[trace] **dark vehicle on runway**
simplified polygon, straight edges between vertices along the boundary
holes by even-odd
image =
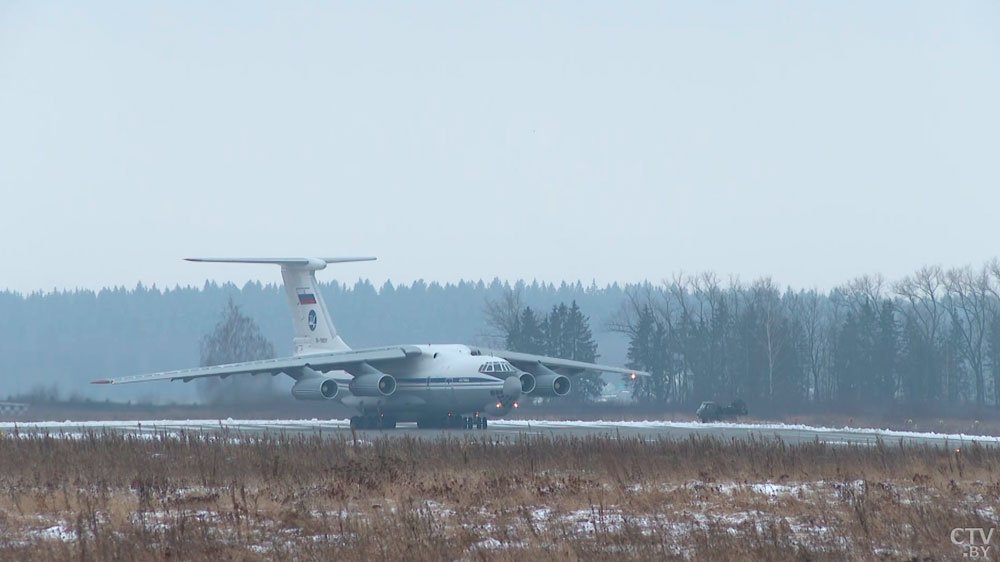
[[[0,402],[0,417],[7,416],[13,416],[24,413],[28,410],[29,406],[28,404],[8,402]]]
[[[744,416],[748,414],[745,402],[740,399],[736,399],[728,406],[722,406],[717,404],[713,401],[706,401],[702,403],[696,412],[702,423],[706,423],[714,421],[736,421],[738,416],[742,415]]]

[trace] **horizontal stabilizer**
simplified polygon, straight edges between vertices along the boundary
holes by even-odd
[[[197,262],[232,263],[265,264],[271,264],[285,266],[306,266],[317,263],[323,263],[328,264],[367,261],[373,261],[378,258],[373,257],[323,257],[319,258],[185,258],[186,261]]]

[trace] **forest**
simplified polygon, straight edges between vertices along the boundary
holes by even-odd
[[[660,287],[645,286],[626,290],[626,300],[608,327],[629,336],[628,365],[654,373],[635,389],[639,400],[657,403],[693,403],[709,397],[741,397],[761,410],[845,409],[898,406],[923,412],[983,410],[1000,406],[1000,263],[994,261],[978,268],[968,267],[947,270],[927,266],[900,280],[891,283],[878,275],[861,276],[824,294],[814,290],[782,289],[767,277],[744,285],[736,281],[723,285],[715,275],[680,276]]]
[[[374,285],[368,281],[323,283],[321,287],[338,329],[353,347],[399,343],[466,343],[500,345],[513,349],[643,369],[653,376],[633,383],[632,396],[647,408],[688,409],[703,400],[743,399],[758,413],[838,411],[887,406],[923,411],[977,412],[996,410],[1000,403],[1000,262],[949,269],[929,265],[897,281],[876,274],[857,277],[827,291],[782,287],[769,278],[723,281],[716,274],[677,275],[660,283],[618,284],[476,281]],[[200,345],[232,301],[258,325],[263,339],[279,355],[290,353],[291,327],[280,286],[251,283],[241,287],[208,283],[201,287],[144,287],[0,294],[0,396],[23,396],[44,392],[102,400],[203,401],[195,385],[169,384],[99,389],[85,384],[92,379],[198,365]],[[577,400],[593,399],[601,393],[601,378],[579,379]]]

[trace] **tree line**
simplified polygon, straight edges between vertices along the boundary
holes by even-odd
[[[629,287],[620,309],[609,321],[606,327],[629,337],[628,366],[649,371],[653,376],[634,382],[633,391],[639,400],[653,404],[692,404],[709,399],[743,398],[758,410],[777,410],[899,405],[916,408],[967,407],[1000,407],[1000,262],[995,260],[983,266],[949,269],[927,266],[892,284],[879,275],[862,276],[830,291],[780,289],[769,277],[746,283],[736,281],[724,283],[714,274],[679,276],[660,286],[645,285]]]
[[[885,405],[956,409],[1000,407],[1000,263],[994,261],[979,267],[954,268],[926,267],[892,283],[877,275],[861,276],[829,291],[785,289],[767,277],[753,281],[723,280],[712,274],[680,275],[659,284],[603,285],[485,282],[386,284],[328,282],[320,286],[338,327],[350,345],[468,342],[643,369],[654,376],[634,383],[633,395],[648,406],[687,410],[703,400],[745,399],[754,411],[837,409]],[[273,343],[276,356],[290,354],[291,324],[280,285],[249,283],[242,287],[207,283],[202,287],[159,288],[146,286],[27,294],[0,293],[0,396],[25,394],[42,385],[101,399],[189,400],[199,398],[194,384],[131,385],[110,390],[86,384],[91,379],[189,367],[200,362],[204,335],[210,332],[230,299],[259,326],[260,336]],[[594,398],[600,391],[602,378],[575,380],[579,398]]]

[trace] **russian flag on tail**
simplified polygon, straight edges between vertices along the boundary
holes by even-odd
[[[314,293],[310,292],[307,290],[297,290],[299,305],[311,305],[318,304]]]

